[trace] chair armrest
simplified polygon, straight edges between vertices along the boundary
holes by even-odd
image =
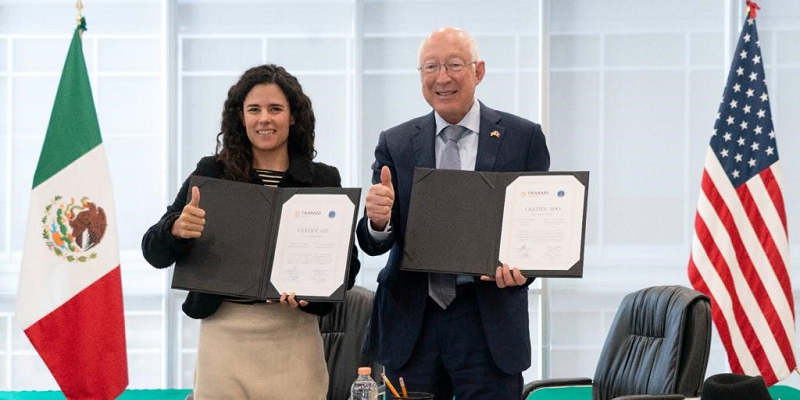
[[[588,378],[559,378],[557,379],[548,379],[529,382],[525,385],[523,390],[522,399],[526,399],[533,391],[544,388],[549,387],[579,386],[592,386],[592,379]]]
[[[681,400],[685,399],[685,395],[675,394],[660,394],[656,395],[628,395],[616,397],[612,400]]]

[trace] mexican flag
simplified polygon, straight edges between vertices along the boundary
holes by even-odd
[[[114,399],[123,392],[128,383],[127,363],[116,214],[105,150],[101,137],[82,49],[80,31],[86,27],[83,22],[74,33],[60,81],[46,135],[34,177],[22,259],[15,318],[47,366],[67,399]]]

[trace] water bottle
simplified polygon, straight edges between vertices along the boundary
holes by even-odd
[[[371,376],[371,367],[360,367],[358,370],[358,377],[351,386],[351,393],[350,400],[377,400],[378,396],[378,386]]]

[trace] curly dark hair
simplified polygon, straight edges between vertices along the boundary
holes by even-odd
[[[242,118],[244,100],[253,87],[260,84],[277,84],[287,98],[294,123],[290,126],[288,140],[288,149],[290,157],[302,157],[313,160],[317,153],[314,147],[315,129],[315,118],[310,99],[303,91],[297,79],[282,67],[272,64],[268,64],[251,68],[244,72],[236,84],[229,89],[227,98],[224,104],[222,115],[221,132],[217,134],[216,156],[224,165],[226,179],[246,182],[250,180],[250,171],[252,164],[252,148]]]

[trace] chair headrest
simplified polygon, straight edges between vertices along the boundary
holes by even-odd
[[[710,376],[704,383],[701,400],[772,400],[762,377],[758,376],[752,377],[746,375],[727,373]]]

